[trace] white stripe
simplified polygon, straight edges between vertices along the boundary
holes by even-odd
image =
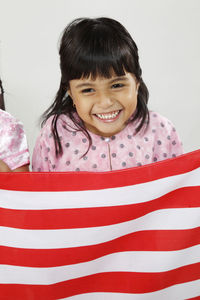
[[[47,230],[31,230],[19,229],[4,227],[0,227],[0,237],[1,245],[5,246],[27,248],[44,249],[58,248],[75,247],[91,245],[102,243],[130,233],[145,230],[176,230],[196,228],[196,227],[200,226],[200,208],[183,208],[179,209],[166,209],[155,211],[137,219],[113,225],[98,227],[69,229]]]
[[[91,207],[114,206],[146,202],[157,198],[176,189],[189,186],[200,186],[200,168],[184,174],[168,177],[150,182],[125,187],[106,189],[89,191],[61,192],[32,192],[12,191],[0,190],[0,206],[4,208],[19,209],[51,209],[68,208]]]
[[[40,268],[26,267],[3,265],[0,266],[0,283],[7,284],[36,284],[46,285],[91,275],[106,272],[163,272],[175,269],[184,266],[200,262],[200,246],[194,246],[187,249],[176,251],[169,251],[165,252],[157,251],[153,252],[145,251],[121,252],[108,255],[89,262],[81,263],[73,265],[47,268]]]
[[[158,291],[150,293],[140,294],[136,294],[116,293],[88,293],[70,297],[59,299],[62,300],[116,300],[182,300],[200,296],[200,280],[196,280],[191,282],[175,285],[165,289]]]

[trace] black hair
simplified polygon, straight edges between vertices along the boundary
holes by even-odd
[[[136,133],[140,131],[143,126],[149,122],[149,112],[147,106],[149,92],[142,78],[142,71],[139,62],[138,50],[137,46],[125,27],[116,20],[104,17],[100,18],[79,18],[74,20],[65,28],[61,38],[59,51],[60,59],[61,79],[60,86],[53,103],[43,115],[42,126],[50,116],[53,116],[51,128],[55,143],[56,156],[63,154],[61,143],[57,129],[57,120],[61,114],[66,114],[73,122],[77,131],[81,131],[85,134],[89,141],[89,145],[87,153],[92,143],[91,137],[84,125],[83,121],[76,117],[76,111],[71,98],[67,93],[69,86],[69,81],[74,79],[87,78],[90,76],[94,79],[98,76],[109,78],[113,75],[113,71],[116,76],[124,76],[126,71],[133,74],[139,84],[137,108],[131,121],[140,120],[136,129]]]
[[[0,80],[0,109],[5,110],[4,95],[4,91],[1,79]]]

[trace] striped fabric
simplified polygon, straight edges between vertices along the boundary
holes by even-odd
[[[64,173],[0,173],[0,299],[22,300],[26,299],[35,300],[67,299],[80,300],[153,300],[200,299],[200,150],[175,158],[141,167],[117,171],[101,173],[78,172]]]

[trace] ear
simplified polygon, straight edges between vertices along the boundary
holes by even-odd
[[[74,109],[76,107],[74,101],[70,88],[67,90],[68,97],[69,96],[70,96],[72,100]]]
[[[136,84],[136,94],[138,94],[139,86],[140,88],[140,83],[138,81]]]
[[[67,90],[67,94],[72,98],[72,94],[70,88]]]

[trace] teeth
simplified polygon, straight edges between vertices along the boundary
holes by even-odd
[[[119,111],[116,111],[116,112],[105,114],[95,114],[99,117],[97,118],[104,119],[111,119],[116,117],[119,113]]]

